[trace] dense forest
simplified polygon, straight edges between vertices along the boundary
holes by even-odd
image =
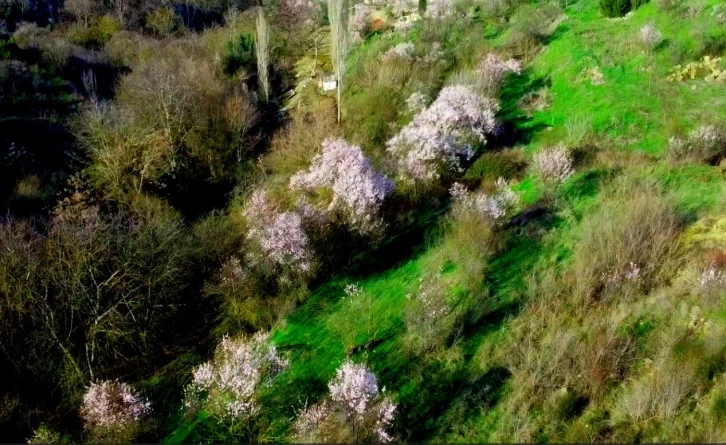
[[[473,442],[726,441],[726,219],[724,188],[726,135],[726,2],[715,0],[0,0],[0,369],[0,439],[5,442],[52,443],[93,442]]]

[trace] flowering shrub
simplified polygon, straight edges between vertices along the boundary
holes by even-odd
[[[240,260],[237,256],[233,256],[223,264],[221,270],[219,274],[219,279],[222,284],[232,284],[247,277],[247,273],[244,269]]]
[[[408,42],[398,44],[390,49],[386,52],[381,55],[381,60],[385,62],[390,62],[395,60],[404,61],[412,61],[414,58],[414,54],[415,48],[412,42]]]
[[[424,57],[423,61],[426,63],[430,63],[432,64],[436,63],[440,61],[445,57],[445,53],[442,47],[440,42],[433,42],[430,49]]]
[[[511,214],[519,199],[518,197],[503,178],[499,178],[497,182],[497,188],[496,193],[490,196],[482,192],[472,193],[468,192],[464,186],[456,182],[449,191],[454,201],[452,210],[455,217],[460,217],[467,214],[474,214],[491,219],[494,223],[501,223],[507,216]]]
[[[639,36],[642,43],[651,48],[653,48],[660,44],[663,39],[661,32],[651,24],[645,24],[639,31]]]
[[[553,148],[549,148],[543,149],[534,155],[533,164],[534,171],[538,175],[540,179],[546,182],[561,182],[567,179],[573,174],[572,159],[570,152],[563,144],[560,144]]]
[[[306,172],[299,172],[292,177],[290,181],[291,188],[312,190],[321,188],[331,190],[333,197],[328,206],[328,211],[334,211],[343,206],[354,227],[364,231],[369,229],[373,226],[380,207],[385,199],[394,190],[394,184],[383,175],[374,170],[369,160],[358,146],[354,146],[341,139],[328,139],[322,143],[322,152],[314,158],[310,169]]]
[[[478,78],[478,84],[484,93],[490,95],[494,95],[499,89],[508,74],[521,74],[521,63],[515,59],[504,60],[494,53],[489,53],[479,65],[476,71]]]
[[[413,92],[406,101],[406,105],[408,113],[416,114],[420,112],[426,108],[428,101],[426,95],[420,92]]]
[[[411,350],[418,352],[428,351],[434,347],[443,344],[454,329],[459,315],[457,303],[449,292],[447,287],[440,275],[420,279],[419,290],[407,296],[404,320],[407,330],[406,343]]]
[[[344,287],[344,291],[347,297],[353,297],[361,294],[362,293],[362,289],[361,288],[358,284],[354,283],[349,283]]]
[[[122,442],[132,440],[138,429],[138,422],[151,411],[149,403],[134,393],[128,384],[115,381],[92,382],[84,396],[80,413],[85,428],[95,440],[104,441],[117,441]]]
[[[494,132],[497,128],[495,115],[499,107],[497,102],[480,96],[470,86],[456,85],[443,88],[438,97],[431,105],[415,116],[411,123],[406,126],[387,143],[387,150],[398,159],[400,172],[417,180],[430,181],[439,177],[442,171],[461,170],[461,159],[469,160],[474,156],[473,143],[486,143],[486,134]]]
[[[405,35],[415,27],[416,23],[411,20],[397,20],[394,24],[394,28],[395,32]]]
[[[382,3],[392,6],[391,7],[395,15],[402,15],[402,14],[414,12],[418,10],[418,1],[414,0],[387,0]]]
[[[715,127],[711,125],[701,125],[690,132],[685,140],[678,137],[670,137],[668,143],[668,156],[671,161],[677,161],[685,159],[691,159],[700,162],[707,161],[723,152],[726,147],[726,137]]]
[[[364,365],[346,361],[341,366],[329,384],[329,397],[307,409],[299,416],[295,424],[295,428],[298,440],[331,442],[350,442],[354,440],[363,441],[389,442],[394,439],[389,432],[397,406],[379,390],[377,377]]]
[[[313,265],[313,256],[308,243],[308,238],[304,230],[301,217],[297,212],[278,212],[274,204],[269,201],[264,191],[256,191],[252,195],[244,212],[245,217],[249,225],[247,239],[255,243],[261,251],[261,260],[281,267],[296,273],[306,274],[311,272]]]
[[[260,384],[269,384],[272,378],[288,367],[288,362],[278,355],[276,348],[268,343],[269,333],[258,333],[250,338],[231,339],[225,336],[218,346],[213,359],[201,365],[193,371],[193,382],[185,388],[184,405],[187,410],[205,409],[221,419],[250,419],[260,410],[255,397],[255,393]]]

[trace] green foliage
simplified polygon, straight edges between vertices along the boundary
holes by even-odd
[[[165,37],[177,34],[183,31],[183,25],[180,18],[175,13],[173,9],[168,7],[156,9],[146,14],[144,27],[150,32],[159,37]]]
[[[122,24],[114,17],[110,15],[103,15],[94,20],[89,27],[76,24],[70,27],[67,31],[68,38],[72,43],[89,48],[101,48],[118,32],[122,29]]]
[[[600,10],[605,17],[621,17],[627,14],[631,9],[633,7],[632,0],[599,0],[599,4]]]
[[[255,46],[255,38],[250,34],[243,33],[233,40],[228,43],[228,50],[224,60],[224,68],[226,73],[231,74],[237,73],[240,69],[244,69],[248,73],[252,72],[256,69]]]

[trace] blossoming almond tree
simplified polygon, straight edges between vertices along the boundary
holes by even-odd
[[[379,210],[385,199],[394,190],[394,184],[382,174],[374,170],[369,160],[363,153],[360,147],[349,144],[344,139],[327,139],[322,144],[322,152],[313,159],[312,164],[308,171],[302,171],[295,174],[290,181],[290,188],[301,190],[313,190],[326,189],[332,192],[332,198],[327,207],[329,211],[343,210],[353,227],[363,232],[368,230],[374,226]]]
[[[440,177],[442,173],[461,170],[461,160],[470,160],[474,155],[473,144],[486,143],[486,135],[494,133],[498,127],[495,116],[500,106],[495,100],[484,98],[471,87],[464,85],[456,85],[443,88],[433,103],[415,116],[412,121],[387,143],[387,150],[398,159],[399,170],[403,176],[425,182],[430,182]]]
[[[139,430],[139,423],[150,411],[150,406],[148,402],[136,394],[128,384],[115,381],[102,381],[92,383],[84,396],[80,413],[85,428],[95,441],[108,442],[125,442],[132,441]]]
[[[279,355],[275,347],[269,343],[269,333],[260,332],[249,338],[242,337],[235,339],[224,337],[216,349],[214,357],[194,370],[192,383],[185,388],[184,405],[186,409],[192,411],[205,410],[221,420],[250,421],[258,412],[260,407],[256,399],[256,391],[259,386],[270,382],[272,378],[288,367],[288,362]]]
[[[482,91],[489,96],[495,96],[501,87],[507,75],[513,74],[517,75],[521,74],[522,67],[520,62],[515,59],[509,59],[505,60],[493,53],[489,53],[479,65],[476,71],[478,78],[478,85]]]
[[[380,390],[376,376],[364,365],[346,360],[338,370],[335,377],[329,382],[329,397],[305,410],[298,418],[295,424],[297,439],[301,441],[346,442],[389,442],[393,440],[390,430],[395,414],[396,406],[389,397],[384,396],[385,390]]]
[[[247,239],[259,247],[261,258],[252,258],[281,268],[285,271],[298,275],[306,275],[312,272],[313,266],[313,255],[303,225],[302,217],[296,212],[280,212],[264,191],[256,191],[252,195],[244,211],[244,215],[249,225]]]

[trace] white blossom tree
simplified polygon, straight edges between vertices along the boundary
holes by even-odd
[[[328,205],[328,211],[334,211],[342,207],[353,226],[362,231],[366,231],[373,226],[379,210],[386,197],[394,190],[394,184],[383,175],[374,170],[369,159],[364,155],[360,147],[351,145],[342,139],[327,139],[322,144],[322,152],[315,157],[309,170],[296,173],[290,180],[290,186],[294,189],[314,190],[323,188],[332,191],[332,198]]]
[[[94,441],[107,442],[125,442],[132,441],[139,429],[139,423],[150,411],[150,404],[133,391],[128,384],[116,381],[101,381],[92,383],[84,396],[80,413],[85,428]]]
[[[396,404],[379,388],[377,378],[365,365],[346,360],[337,371],[335,376],[329,383],[329,396],[320,402],[304,410],[295,422],[296,439],[302,441],[335,442],[389,442],[394,439],[390,431],[395,416]]]

